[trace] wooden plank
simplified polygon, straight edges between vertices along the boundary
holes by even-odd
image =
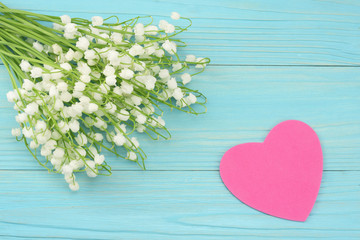
[[[197,76],[190,85],[194,88],[203,90],[208,98],[208,111],[205,115],[193,116],[177,111],[166,111],[164,117],[173,136],[171,141],[153,141],[144,136],[140,136],[141,144],[148,155],[147,166],[148,170],[217,170],[222,154],[231,147],[244,142],[263,141],[269,130],[279,122],[289,119],[296,119],[304,121],[311,125],[319,135],[324,150],[324,169],[329,170],[360,170],[360,68],[355,68],[273,67],[222,67],[211,66],[202,74]],[[4,67],[0,65],[0,112],[1,116],[0,121],[0,169],[39,169],[37,162],[33,160],[22,143],[17,143],[11,135],[11,128],[18,126],[14,120],[15,112],[5,100],[5,93],[11,88],[9,78],[6,74]],[[141,170],[131,162],[115,158],[107,154],[106,158],[114,169]]]
[[[193,19],[193,28],[180,36],[190,45],[181,55],[192,53],[210,57],[213,65],[203,74],[194,79],[192,86],[204,91],[209,100],[207,114],[197,117],[178,112],[165,111],[165,119],[174,139],[170,141],[151,141],[142,136],[141,143],[148,156],[147,165],[148,171],[141,171],[130,162],[116,159],[107,154],[106,158],[115,170],[112,176],[90,179],[84,176],[78,176],[81,188],[79,193],[70,192],[60,175],[48,174],[42,170],[26,151],[22,143],[16,143],[10,135],[10,129],[17,126],[14,118],[15,112],[6,101],[5,93],[10,89],[10,83],[4,67],[0,66],[0,193],[0,239],[56,238],[61,239],[288,239],[360,239],[360,192],[359,187],[360,171],[360,96],[360,68],[356,67],[300,67],[300,65],[359,66],[360,61],[360,5],[358,1],[317,1],[305,0],[301,1],[227,0],[219,1],[197,0],[168,1],[147,0],[129,1],[125,4],[118,1],[85,1],[6,0],[2,2],[11,7],[58,15],[67,14],[89,18],[93,15],[107,16],[116,14],[125,19],[139,15],[154,15],[156,21],[176,11]],[[298,119],[309,123],[319,135],[324,151],[324,174],[319,196],[309,219],[304,223],[292,222],[271,217],[253,210],[240,202],[228,192],[222,183],[217,170],[221,156],[230,147],[239,143],[262,140],[274,125],[286,119]],[[234,67],[221,65],[296,65],[299,67]]]
[[[42,238],[75,239],[216,239],[249,239],[255,237],[262,239],[287,239],[291,238],[306,239],[324,238],[329,239],[360,239],[360,202],[359,185],[360,173],[355,171],[333,172],[325,172],[318,199],[310,216],[306,222],[296,222],[279,219],[261,213],[239,202],[223,185],[217,171],[173,171],[140,172],[117,171],[110,177],[101,177],[94,179],[80,178],[81,191],[75,193],[68,190],[60,177],[36,171],[0,171],[0,235],[2,239]]]
[[[2,2],[10,7],[56,15],[68,14],[75,16],[90,18],[95,15],[109,16],[115,14],[120,16],[123,20],[140,15],[153,15],[156,21],[169,15],[171,11],[177,11],[185,16],[193,18],[193,27],[181,36],[190,46],[180,54],[194,53],[200,56],[206,56],[211,58],[213,64],[262,65],[359,65],[360,61],[360,33],[359,29],[360,21],[360,4],[356,1],[293,1],[281,0],[269,2],[262,0],[236,1],[232,0],[220,1],[210,1],[202,0],[198,1],[186,0],[181,2],[173,0],[164,2],[154,0],[132,1],[122,4],[116,1],[108,1],[104,4],[94,1],[83,2],[70,0],[56,1],[35,0],[31,1],[13,0],[6,0]]]

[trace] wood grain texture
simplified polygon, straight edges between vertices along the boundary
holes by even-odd
[[[95,14],[106,17],[116,14],[123,20],[140,15],[153,15],[156,21],[165,17],[169,20],[170,11],[177,11],[184,15],[193,19],[193,25],[188,32],[182,34],[181,38],[187,42],[189,46],[181,55],[195,52],[200,56],[206,56],[211,58],[213,64],[264,65],[332,65],[336,64],[345,65],[360,65],[360,5],[358,1],[315,1],[311,0],[297,1],[280,0],[274,1],[257,0],[253,1],[241,1],[235,0],[215,1],[201,0],[197,1],[189,0],[178,1],[174,0],[161,1],[155,0],[146,0],[128,1],[125,5],[118,1],[105,1],[101,2],[81,0],[77,1],[69,0],[56,1],[38,0],[6,0],[2,2],[10,7],[58,15],[66,14],[90,18]]]
[[[318,199],[309,218],[305,223],[281,220],[261,213],[241,203],[223,186],[218,172],[176,171],[139,172],[117,171],[110,177],[100,177],[96,179],[80,178],[81,191],[74,193],[63,187],[60,177],[36,171],[0,171],[0,221],[1,237],[28,238],[89,239],[248,239],[256,237],[260,239],[287,239],[291,238],[306,239],[324,238],[329,239],[360,239],[360,217],[359,172],[352,171],[342,172],[325,172]]]
[[[207,115],[193,116],[177,111],[165,111],[164,118],[173,138],[169,141],[152,141],[146,136],[139,136],[144,150],[149,157],[146,163],[148,170],[217,170],[222,154],[231,147],[237,144],[247,142],[259,142],[263,141],[269,130],[279,122],[289,119],[297,119],[309,123],[317,132],[321,140],[325,160],[324,170],[360,170],[360,94],[360,68],[333,68],[325,67],[321,68],[305,67],[240,67],[210,66],[204,74],[196,76],[190,85],[196,89],[201,89],[209,99]],[[0,90],[1,107],[0,132],[3,137],[0,141],[0,159],[9,159],[9,161],[0,161],[0,169],[39,169],[38,164],[27,151],[23,144],[18,142],[11,136],[10,128],[18,125],[13,119],[16,113],[5,100],[5,94],[11,87],[5,72],[5,68],[0,66],[0,84],[5,87]],[[106,159],[114,169],[140,170],[131,162],[107,154]]]
[[[125,19],[141,15],[153,15],[156,21],[169,15],[171,11],[176,11],[193,19],[193,26],[181,36],[189,45],[180,55],[190,53],[211,58],[212,62],[204,74],[197,76],[192,83],[192,87],[203,91],[208,98],[208,114],[193,117],[177,111],[165,111],[165,119],[174,139],[168,141],[152,141],[140,135],[142,147],[149,157],[147,161],[148,171],[142,171],[131,162],[115,158],[107,154],[106,159],[114,169],[113,176],[92,179],[82,176],[78,177],[81,189],[78,193],[70,192],[60,175],[49,174],[34,161],[22,143],[17,143],[10,134],[11,128],[18,126],[14,120],[15,112],[6,100],[5,94],[12,88],[4,66],[0,66],[0,187],[0,239],[242,239],[360,239],[360,31],[360,1],[314,0],[293,1],[235,0],[214,1],[210,0],[141,0],[124,2],[112,0],[101,1],[69,0],[56,1],[34,0],[6,0],[2,2],[10,7],[56,15],[66,14],[89,18],[94,15],[109,16],[115,14]],[[318,133],[324,152],[324,174],[319,196],[310,217],[303,223],[288,221],[265,215],[239,202],[223,185],[219,176],[218,167],[221,156],[230,147],[240,143],[262,141],[270,129],[278,123],[288,119],[297,119],[308,123]]]

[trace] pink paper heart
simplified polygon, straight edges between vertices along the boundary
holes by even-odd
[[[281,218],[297,221],[305,221],[309,215],[315,202],[320,186],[322,176],[323,162],[322,152],[320,142],[314,130],[309,126],[301,121],[293,120],[289,120],[281,123],[274,127],[270,132],[263,143],[247,143],[238,145],[228,150],[224,155],[220,164],[220,174],[224,183],[231,193],[244,203],[262,212]]]

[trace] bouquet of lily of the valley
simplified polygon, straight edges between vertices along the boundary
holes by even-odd
[[[80,18],[71,18],[66,15],[59,17],[11,9],[0,3],[0,58],[10,74],[13,90],[7,93],[8,100],[14,104],[14,108],[18,113],[15,118],[21,127],[12,129],[12,134],[20,141],[24,141],[25,145],[39,164],[50,171],[63,174],[71,190],[79,190],[74,173],[85,172],[90,177],[111,174],[111,168],[105,160],[102,150],[106,150],[121,158],[136,162],[140,167],[145,168],[144,161],[146,156],[139,146],[139,141],[131,134],[135,132],[146,133],[151,139],[169,138],[170,134],[166,128],[161,105],[166,105],[171,108],[194,114],[204,113],[205,109],[196,112],[196,104],[203,108],[206,99],[201,93],[188,87],[193,77],[202,71],[209,62],[209,58],[198,58],[193,55],[187,55],[184,60],[179,57],[178,50],[186,44],[174,37],[188,28],[191,24],[190,19],[182,17],[177,13],[172,13],[171,18],[189,23],[186,27],[175,26],[164,20],[155,25],[151,17],[137,17],[122,22],[115,15],[105,19],[95,15],[91,21]]]

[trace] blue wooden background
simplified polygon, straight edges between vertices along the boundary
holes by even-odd
[[[10,7],[57,15],[67,14],[89,18],[93,15],[109,16],[115,14],[125,19],[139,15],[152,15],[158,18],[168,16],[173,10],[193,19],[193,27],[181,36],[190,46],[180,54],[193,53],[211,58],[212,62],[207,71],[194,79],[192,87],[200,89],[208,96],[208,114],[196,117],[179,112],[167,112],[165,118],[174,138],[170,141],[152,141],[142,137],[143,148],[148,154],[147,171],[142,171],[132,163],[107,156],[107,159],[114,169],[112,177],[79,178],[81,190],[75,193],[70,191],[60,175],[49,174],[41,168],[25,149],[24,144],[16,142],[10,134],[11,128],[17,125],[14,119],[15,112],[6,100],[5,94],[10,88],[10,82],[4,66],[0,65],[0,239],[21,239],[46,238],[69,239],[266,239],[313,239],[317,238],[336,239],[360,239],[360,1],[350,0],[297,1],[287,0],[268,1],[264,0],[162,0],[118,1],[63,0],[59,1],[37,0],[3,0]],[[310,124],[319,135],[324,151],[324,174],[319,196],[311,214],[306,222],[294,222],[271,217],[256,211],[237,200],[223,185],[219,176],[218,167],[222,154],[235,144],[253,141],[262,141],[270,129],[279,122],[288,119],[298,119]]]

